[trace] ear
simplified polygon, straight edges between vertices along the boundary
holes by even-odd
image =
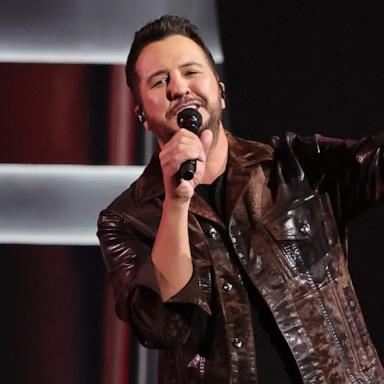
[[[143,110],[142,109],[141,107],[137,105],[134,109],[134,111],[139,121],[143,126],[146,129],[148,129],[148,125],[147,125]]]
[[[221,93],[221,104],[223,111],[226,107],[226,101],[225,88],[225,84],[221,81],[218,82]]]

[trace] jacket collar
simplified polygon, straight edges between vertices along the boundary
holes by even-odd
[[[145,202],[164,195],[164,188],[163,181],[162,172],[159,159],[159,154],[160,150],[158,148],[153,155],[147,167],[145,168],[143,173],[137,181],[136,194],[136,201],[138,205],[142,205]]]
[[[273,151],[271,147],[265,144],[246,140],[229,135],[228,134],[229,150],[227,169],[226,200],[226,217],[228,224],[238,201],[242,198],[243,192],[250,180],[255,167],[261,163],[272,160],[273,156]]]
[[[236,196],[236,193],[243,185],[248,180],[253,167],[261,162],[272,159],[272,148],[268,145],[252,141],[245,140],[232,135],[229,131],[225,131],[229,145],[227,168],[227,177],[231,182],[228,191],[230,196]],[[136,195],[136,202],[140,205],[152,199],[164,196],[164,189],[162,176],[162,172],[159,160],[159,149],[154,154],[150,162],[137,182]],[[202,214],[200,207],[202,199],[195,195],[191,203],[191,212]],[[208,205],[204,204],[201,207],[206,214],[206,209],[203,209]]]
[[[267,160],[271,160],[273,155],[273,149],[268,145],[254,141],[251,141],[240,138],[233,135],[229,132],[225,131],[229,143],[228,166],[236,165],[246,168],[257,164]]]

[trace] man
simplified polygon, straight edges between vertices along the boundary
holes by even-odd
[[[166,383],[384,383],[384,371],[368,334],[347,268],[345,231],[347,220],[383,199],[384,183],[382,136],[357,142],[329,139],[317,135],[306,139],[290,134],[273,141],[273,147],[236,138],[224,130],[221,120],[222,110],[225,106],[224,87],[216,73],[212,56],[193,25],[188,20],[174,16],[165,16],[145,26],[136,34],[127,62],[127,80],[137,102],[136,112],[145,129],[153,131],[160,147],[141,177],[100,215],[98,234],[116,298],[116,310],[120,318],[130,323],[144,346],[159,349],[159,383]],[[202,123],[198,135],[178,126],[177,116],[188,107],[201,113]],[[191,180],[180,179],[180,166],[190,159],[196,159],[196,172]]]

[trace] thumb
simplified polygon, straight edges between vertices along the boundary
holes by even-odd
[[[211,130],[209,129],[205,129],[200,135],[199,137],[203,147],[203,149],[206,155],[207,155],[209,151],[213,141],[213,134]]]

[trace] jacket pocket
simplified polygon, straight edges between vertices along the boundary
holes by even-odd
[[[313,194],[293,201],[285,204],[279,204],[268,213],[265,221],[265,225],[269,233],[280,250],[280,255],[289,268],[295,272],[306,275],[309,273],[318,281],[323,281],[326,277],[326,267],[330,262],[330,257],[332,245],[335,241],[333,234],[329,229],[329,225],[324,218],[329,215],[329,207],[326,200],[320,195]]]

